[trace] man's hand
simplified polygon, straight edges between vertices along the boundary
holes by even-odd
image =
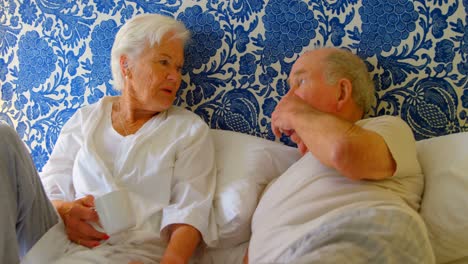
[[[308,151],[308,149],[307,147],[299,136],[295,131],[293,131],[290,136],[291,140],[296,143],[299,150],[301,154],[301,155],[305,155]]]
[[[287,136],[291,136],[295,129],[295,117],[299,114],[314,111],[311,106],[310,106],[300,98],[293,94],[286,94],[280,101],[272,114],[271,120],[271,124],[273,132],[279,138],[283,133]]]
[[[276,107],[272,115],[272,120],[271,124],[273,132],[278,138],[283,134],[290,137],[292,141],[296,143],[301,154],[303,155],[308,152],[308,148],[298,134],[296,133],[295,129],[294,117],[298,114],[307,112],[314,111],[309,105],[300,98],[292,94],[288,94],[282,99]]]
[[[99,224],[99,219],[97,213],[94,209],[94,197],[90,195],[72,202],[58,201],[52,201],[64,223],[67,235],[70,240],[78,244],[91,248],[98,246],[101,240],[106,240],[110,237],[106,234],[98,231],[88,222],[94,222]]]

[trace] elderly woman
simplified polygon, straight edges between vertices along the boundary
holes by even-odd
[[[172,106],[181,82],[181,70],[184,60],[184,46],[190,35],[183,24],[171,18],[155,14],[144,14],[131,19],[118,32],[112,50],[111,65],[116,88],[122,91],[121,96],[103,98],[96,104],[83,107],[65,124],[41,176],[45,191],[62,220],[58,225],[50,229],[25,257],[39,263],[32,255],[36,252],[49,252],[49,258],[43,262],[72,263],[127,263],[132,260],[148,263],[187,263],[201,242],[209,244],[216,240],[216,228],[214,222],[210,220],[215,182],[214,148],[207,125],[196,115],[184,109]],[[112,191],[126,189],[136,225],[128,230],[115,234],[107,234],[99,226],[99,219],[94,202],[96,198]]]

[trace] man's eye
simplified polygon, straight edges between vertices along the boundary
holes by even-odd
[[[167,60],[160,60],[159,63],[163,65],[169,65],[169,61]]]
[[[297,87],[301,86],[304,82],[304,79],[299,79],[294,82],[294,83],[296,87]]]

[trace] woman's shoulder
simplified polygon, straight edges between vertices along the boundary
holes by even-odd
[[[168,109],[168,117],[173,118],[181,118],[184,120],[193,122],[198,123],[200,122],[206,124],[201,118],[201,117],[194,113],[189,110],[182,107],[176,106],[172,106],[172,107]]]
[[[176,128],[176,130],[183,134],[190,134],[207,133],[209,130],[209,126],[201,117],[187,109],[177,106],[173,106],[167,110],[166,124],[171,126],[172,128]]]
[[[77,112],[81,112],[81,114],[89,114],[96,110],[97,110],[103,109],[103,107],[107,106],[116,100],[117,100],[117,97],[111,96],[104,96],[97,101],[95,102],[91,102],[90,104],[82,106],[81,108],[77,110]]]
[[[104,97],[100,99],[96,102],[91,103],[87,105],[84,105],[77,109],[70,119],[67,123],[78,123],[81,125],[86,124],[93,121],[94,120],[98,120],[105,106],[106,106],[114,100],[112,96],[104,96]]]

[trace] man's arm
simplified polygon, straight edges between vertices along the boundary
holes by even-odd
[[[193,254],[195,250],[201,239],[201,235],[199,231],[195,228],[189,225],[183,224],[173,224],[167,228],[169,228],[170,237],[168,246],[162,259],[161,264],[183,264],[187,263]]]
[[[272,123],[273,129],[276,135],[280,134],[280,131],[286,131],[287,134],[296,134],[311,153],[324,164],[337,170],[346,177],[353,179],[370,179],[377,180],[386,178],[392,176],[396,169],[396,164],[383,138],[378,134],[372,131],[364,129],[348,121],[332,115],[315,110],[296,96],[286,96],[278,105],[272,116]]]

